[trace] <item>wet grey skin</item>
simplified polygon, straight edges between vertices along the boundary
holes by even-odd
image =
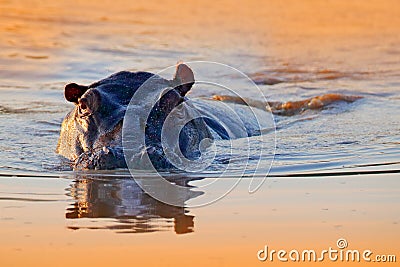
[[[164,121],[170,112],[177,106],[188,99],[186,95],[194,83],[194,76],[192,71],[186,64],[178,64],[175,76],[171,81],[154,74],[146,72],[132,72],[124,71],[116,73],[104,79],[87,86],[71,83],[65,86],[65,99],[75,104],[73,110],[67,114],[62,123],[58,144],[56,149],[57,153],[69,160],[74,170],[127,168],[122,145],[122,125],[126,109],[132,97],[141,85],[149,79],[157,79],[157,86],[172,88],[161,96],[148,117],[145,132],[145,143],[148,155],[154,167],[160,170],[167,170],[175,167],[166,159],[161,143],[161,132]],[[205,138],[213,138],[216,132],[223,139],[229,138],[227,133],[219,123],[211,119],[197,118],[187,123],[179,134],[179,146],[184,156],[189,159],[197,159],[200,155],[199,142]]]

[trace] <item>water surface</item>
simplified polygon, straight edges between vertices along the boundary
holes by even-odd
[[[212,265],[250,263],[256,265],[253,255],[269,239],[285,247],[289,244],[307,246],[310,239],[320,246],[328,245],[344,234],[360,246],[380,241],[374,248],[390,251],[391,247],[399,247],[398,176],[386,174],[356,177],[346,176],[333,180],[326,175],[386,173],[400,171],[400,89],[400,3],[394,0],[376,1],[207,1],[65,1],[0,1],[0,195],[2,235],[8,242],[1,242],[1,255],[9,255],[4,266],[10,266],[21,250],[31,262],[54,265],[60,255],[67,259],[78,259],[84,263],[111,263],[117,254],[122,263],[133,251],[142,252],[141,262],[155,251],[151,249],[157,239],[155,250],[172,264],[179,258],[188,265],[193,258]],[[275,157],[270,176],[312,176],[316,179],[274,180],[284,185],[278,190],[274,190],[274,182],[268,180],[259,196],[249,200],[246,190],[236,191],[230,199],[206,208],[194,210],[167,206],[150,198],[139,189],[126,171],[102,172],[88,175],[71,173],[54,153],[63,116],[73,107],[63,99],[63,86],[70,82],[88,84],[120,70],[141,70],[157,72],[180,61],[216,61],[235,67],[252,77],[269,101],[293,101],[328,93],[358,95],[364,98],[353,103],[338,103],[321,110],[309,111],[293,116],[274,116],[277,129]],[[245,151],[235,151],[234,167],[239,171],[247,165],[250,174],[258,168],[259,173],[267,173],[270,165],[269,159],[249,158]],[[195,186],[213,179],[213,175],[192,174],[177,181]],[[191,92],[192,97],[209,97],[220,92],[218,88],[202,88],[199,83]],[[64,251],[44,259],[39,258],[39,247],[51,252]],[[214,172],[224,168],[223,153],[214,166]],[[259,93],[243,88],[243,95],[257,99]],[[236,76],[220,76],[221,81],[240,82]],[[90,254],[96,250],[100,252],[110,251],[95,260]],[[198,67],[194,74],[209,73],[208,69]],[[212,254],[208,249],[211,240],[217,241]],[[159,265],[158,257],[153,257],[149,265]],[[138,241],[132,241],[130,234],[136,234]],[[116,238],[115,233],[127,233]],[[103,240],[113,240],[109,245]]]
[[[253,78],[269,101],[291,101],[328,93],[339,93],[363,96],[365,98],[352,104],[339,103],[321,111],[312,111],[290,117],[275,116],[277,128],[277,151],[272,171],[277,173],[343,170],[378,165],[382,168],[398,169],[399,135],[399,81],[400,61],[398,19],[399,4],[395,1],[361,3],[357,1],[329,1],[323,4],[318,1],[309,1],[303,5],[291,0],[285,5],[276,0],[264,4],[253,1],[243,4],[229,1],[196,3],[171,1],[162,3],[143,1],[128,2],[52,1],[2,1],[1,6],[0,31],[1,39],[0,106],[1,172],[54,172],[61,169],[54,151],[61,119],[72,106],[63,99],[63,87],[67,82],[90,83],[119,70],[143,70],[157,72],[179,60],[190,61],[202,60],[215,61],[230,65],[246,73]],[[191,96],[209,96],[220,93],[220,88],[203,88],[199,84],[191,91]],[[259,93],[243,88],[243,95],[259,99]],[[269,159],[261,165],[261,171],[268,171]],[[249,159],[237,160],[239,170]],[[221,81],[228,80],[234,82],[235,77],[220,77]],[[196,73],[208,73],[197,65]],[[228,12],[233,8],[237,12]]]

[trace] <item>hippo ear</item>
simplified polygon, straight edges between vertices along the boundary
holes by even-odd
[[[163,113],[168,114],[178,105],[183,101],[183,98],[180,93],[176,89],[172,89],[160,96],[159,102],[159,106]]]
[[[65,86],[64,94],[67,101],[71,102],[78,103],[78,99],[87,91],[89,87],[87,86],[79,85],[75,83],[70,83]]]
[[[180,96],[185,96],[189,90],[190,90],[194,83],[195,82],[194,77],[193,71],[186,64],[182,63],[178,63],[176,68],[176,72],[173,81],[172,81],[175,86],[175,89],[182,95]]]

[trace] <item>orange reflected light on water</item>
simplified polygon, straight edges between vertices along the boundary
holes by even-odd
[[[359,62],[380,50],[395,49],[400,42],[400,1],[391,0],[353,1],[321,1],[317,0],[299,1],[290,0],[286,1],[129,1],[114,0],[84,1],[0,1],[0,76],[5,73],[40,69],[41,74],[50,71],[49,63],[60,62],[66,59],[62,54],[82,47],[94,47],[123,44],[132,47],[142,45],[154,48],[165,46],[186,49],[191,46],[199,46],[216,53],[226,50],[253,50],[262,57],[268,55],[306,62],[309,55],[317,53],[326,56],[327,64],[329,59]],[[268,215],[260,216],[266,206],[241,206],[240,201],[232,201],[228,207],[223,202],[195,211],[194,234],[177,236],[173,231],[146,235],[119,235],[112,232],[82,231],[65,230],[65,202],[32,204],[17,216],[32,216],[8,222],[2,232],[0,266],[10,266],[16,263],[27,266],[49,266],[57,263],[61,266],[81,265],[146,264],[156,266],[166,263],[191,266],[194,258],[198,266],[208,264],[238,266],[257,265],[256,252],[267,242],[275,243],[277,247],[301,249],[310,233],[314,233],[315,249],[324,248],[337,239],[338,229],[308,218],[280,196],[274,196],[282,209],[281,217],[275,216],[269,205]],[[375,221],[375,225],[367,221],[360,227],[364,214],[347,224],[344,231],[355,247],[363,248],[363,241],[380,240],[380,250],[390,252],[398,248],[398,227],[389,220]],[[360,210],[381,211],[377,203],[369,204],[367,198],[358,203]],[[296,196],[320,214],[320,208],[304,200],[303,196]],[[333,207],[336,211],[348,210],[346,202]],[[384,208],[395,211],[398,204],[388,202]],[[268,239],[260,238],[260,233],[269,234]],[[171,58],[171,65],[180,58]],[[314,193],[318,194],[323,189],[317,188]],[[373,192],[375,196],[386,192]],[[242,212],[238,215],[234,213],[238,209]],[[318,213],[308,212],[310,216]],[[33,224],[24,223],[33,220]]]
[[[86,41],[86,37],[94,35],[108,37],[108,39],[99,41],[113,42],[112,36],[116,38],[120,35],[130,34],[133,41],[142,35],[154,35],[153,41],[179,47],[181,38],[191,34],[200,46],[203,41],[213,49],[215,44],[219,49],[230,44],[242,47],[251,44],[257,49],[261,47],[266,50],[282,47],[296,48],[304,42],[328,46],[333,43],[343,43],[378,38],[397,38],[400,32],[400,2],[394,0],[374,1],[320,1],[316,0],[298,1],[291,0],[283,1],[142,1],[43,1],[27,0],[25,1],[1,1],[0,6],[0,35],[2,42],[2,48],[8,48],[7,55],[3,49],[1,57],[30,56],[46,59],[41,53],[46,54],[46,49],[67,49]],[[24,50],[21,56],[17,51]]]

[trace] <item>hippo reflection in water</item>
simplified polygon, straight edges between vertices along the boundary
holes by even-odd
[[[182,205],[178,207],[166,204],[156,200],[145,193],[133,179],[124,179],[112,177],[102,176],[101,179],[87,175],[77,175],[74,180],[66,190],[68,196],[72,201],[69,205],[66,212],[65,217],[74,220],[68,222],[68,228],[73,230],[84,229],[107,229],[121,233],[146,233],[158,231],[174,230],[176,234],[186,234],[194,231],[194,216],[188,209],[183,207],[184,202],[201,194],[199,191],[190,193],[190,195],[182,196]],[[188,186],[187,183],[193,180],[182,176],[178,177],[174,176],[172,181],[181,186]],[[76,220],[74,219],[88,218],[92,219],[105,218],[110,218],[114,220],[102,220]]]
[[[193,71],[186,65],[182,63],[177,65],[174,79],[168,80],[149,72],[133,72],[123,71],[87,86],[71,83],[65,86],[65,99],[75,104],[74,109],[66,115],[63,121],[56,152],[66,158],[71,162],[74,169],[111,169],[127,167],[123,152],[122,137],[123,119],[130,101],[137,90],[149,79],[153,80],[152,85],[163,90],[149,90],[149,94],[155,92],[158,99],[147,118],[145,130],[145,150],[155,168],[166,170],[174,168],[165,155],[161,142],[161,135],[162,127],[168,116],[176,107],[189,100],[186,95],[195,83]],[[307,109],[319,109],[333,102],[340,101],[352,102],[360,97],[329,94],[296,102],[266,102],[229,96],[215,96],[211,99],[199,99],[193,102],[195,107],[203,111],[204,117],[197,117],[186,123],[179,134],[179,148],[183,156],[191,161],[201,156],[200,146],[201,142],[204,138],[217,139],[242,138],[261,134],[260,123],[254,115],[254,110],[258,117],[267,116],[271,113],[282,115],[290,115],[297,114]],[[231,110],[238,111],[232,116],[226,113]],[[230,105],[229,110],[224,106]],[[242,123],[237,123],[238,118]]]

